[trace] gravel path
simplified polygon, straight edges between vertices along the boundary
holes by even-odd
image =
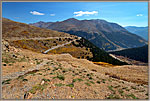
[[[49,49],[44,52],[45,54],[54,49],[65,46],[66,45],[71,43],[72,42],[78,40],[76,39],[74,40],[69,42],[59,45],[53,47]]]
[[[110,56],[122,62],[124,62],[124,61],[118,58],[114,55],[113,54],[109,54]]]

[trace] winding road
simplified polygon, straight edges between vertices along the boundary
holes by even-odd
[[[74,41],[79,40],[77,39],[74,40],[69,42],[59,45],[53,47],[45,51],[44,54],[45,54],[54,49],[65,46],[65,45],[69,44]]]
[[[44,61],[38,65],[37,65],[34,67],[24,71],[18,72],[13,73],[2,77],[2,80],[14,79],[20,76],[21,75],[23,75],[30,71],[37,70],[38,70],[45,65],[48,61],[47,59],[44,59]],[[74,39],[74,40],[60,45],[55,46],[49,49],[44,52],[45,54],[51,50],[61,47],[65,46],[65,45],[69,44],[74,41],[81,39],[81,37],[77,38],[79,39]],[[45,39],[50,39],[48,38],[44,38]],[[66,38],[65,36],[64,38]],[[56,38],[56,37],[55,36],[55,38]],[[57,38],[58,38],[58,37],[57,36]],[[60,38],[60,37],[59,36],[59,38]],[[38,39],[38,38],[37,37],[37,39]],[[42,38],[42,39],[43,39],[43,38]]]
[[[66,38],[72,38],[70,37],[48,37],[44,38],[42,37],[30,38],[20,38],[14,37],[16,38],[6,39],[7,40],[13,41],[24,40],[44,40],[53,39]]]
[[[120,60],[118,61],[124,62],[124,61],[118,58],[114,55],[112,54],[108,54],[115,59]]]

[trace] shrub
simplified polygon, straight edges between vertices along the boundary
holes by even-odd
[[[78,80],[79,82],[82,81],[83,81],[83,80],[79,78]]]
[[[56,77],[53,78],[57,78],[61,80],[65,80],[65,77],[63,75],[59,75]]]
[[[56,73],[50,73],[50,75],[54,75]]]
[[[60,86],[64,86],[64,84],[60,83],[59,84],[55,84],[55,86],[62,87]]]
[[[118,91],[122,96],[124,91],[120,89]]]
[[[108,86],[109,89],[114,92],[113,87],[114,86]]]
[[[90,83],[95,84],[93,81],[89,81]]]
[[[64,73],[68,71],[65,69],[62,71]]]
[[[50,68],[47,68],[47,70],[50,70]]]
[[[28,79],[23,79],[23,81],[28,81]]]
[[[42,73],[38,73],[38,75],[42,75]]]
[[[89,79],[94,79],[91,77],[89,77]]]
[[[3,66],[7,66],[7,64],[3,64]]]
[[[100,81],[97,81],[98,84],[100,84]]]
[[[87,86],[91,86],[90,83],[86,82],[85,83]]]
[[[8,82],[12,80],[10,79],[6,80],[5,80],[1,83],[4,84],[10,84],[10,82]]]
[[[14,64],[9,64],[9,66],[12,66]]]
[[[77,79],[73,79],[72,82],[73,83],[77,81],[82,82],[80,81],[84,81],[82,79],[78,78]]]
[[[114,95],[112,94],[108,96],[107,99],[119,99],[121,98],[117,95]]]
[[[102,79],[102,81],[104,84],[106,80],[104,79]]]
[[[136,87],[132,86],[131,87],[131,88],[136,90]]]
[[[72,83],[65,86],[74,87],[74,84]]]
[[[48,79],[43,78],[42,80],[46,82],[50,82],[50,80]]]
[[[77,79],[73,79],[72,81],[73,83],[77,81]]]
[[[30,93],[35,94],[37,90],[39,90],[43,91],[47,85],[48,84],[39,85],[41,84],[35,86],[30,90],[29,91]]]
[[[129,94],[129,95],[126,96],[129,97],[130,97],[134,99],[140,99],[138,98],[133,94]]]

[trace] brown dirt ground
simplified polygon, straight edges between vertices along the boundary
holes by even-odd
[[[40,67],[42,68],[32,71],[25,73],[25,74],[15,78],[16,79],[3,80],[2,89],[2,99],[25,99],[40,99],[148,99],[148,67],[146,66],[127,65],[123,66],[105,66],[97,65],[85,59],[77,59],[68,54],[58,54],[54,55],[38,53],[23,49],[20,49],[20,51],[16,53],[14,52],[8,52],[8,54],[14,54],[17,56],[28,58],[27,61],[23,61],[19,62],[11,63],[13,65],[9,66],[6,62],[7,66],[2,66],[2,76],[7,76],[7,75],[22,71],[25,71],[36,66],[36,65],[41,64],[46,60],[48,62],[44,65]],[[5,64],[5,62],[2,63]],[[24,68],[21,67],[24,66]]]

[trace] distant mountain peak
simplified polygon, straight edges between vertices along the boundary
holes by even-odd
[[[44,21],[39,21],[39,23],[44,23]]]
[[[70,19],[66,19],[69,20],[79,20],[74,18],[68,18]]]
[[[136,35],[129,32],[124,28],[116,23],[108,22],[104,20],[100,19],[83,20],[79,20],[74,18],[69,18],[69,19],[59,22],[54,22],[51,24],[45,23],[44,25],[42,24],[33,24],[36,26],[49,29],[58,31],[62,31],[73,35],[78,35],[76,36],[82,37],[88,40],[94,44],[98,47],[103,49],[106,50],[113,50],[123,48],[130,48],[137,46],[139,47],[145,45],[147,42],[142,38]]]
[[[140,26],[142,27],[138,26],[125,26],[125,28],[148,28],[148,26]]]
[[[69,19],[62,21],[65,22],[71,22],[80,21],[77,19],[73,18],[69,18]]]
[[[92,19],[90,20],[99,21],[103,21],[108,22],[106,20],[100,19]]]
[[[127,27],[123,27],[130,32],[140,36],[145,39],[148,40],[148,26],[144,27],[130,26],[125,26]]]
[[[40,21],[36,23],[41,23],[41,24],[46,22],[43,21]]]

